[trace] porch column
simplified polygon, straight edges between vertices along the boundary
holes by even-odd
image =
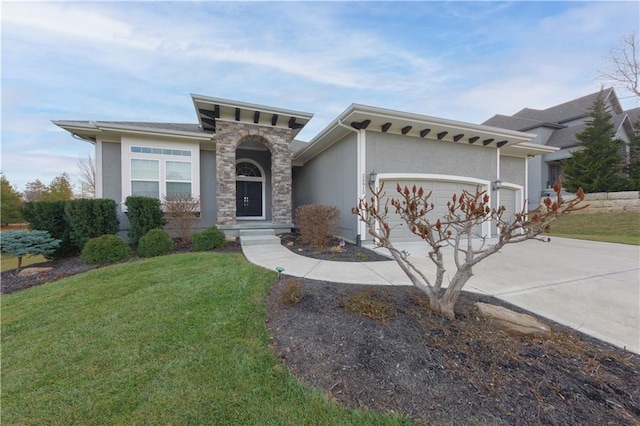
[[[291,223],[292,219],[292,182],[291,155],[288,140],[284,139],[277,142],[273,140],[272,155],[272,222],[275,224],[284,224]],[[280,139],[274,134],[271,139]]]
[[[235,133],[222,131],[217,134],[216,145],[216,182],[217,224],[228,225],[236,223],[236,152],[236,146],[238,139],[242,136]]]

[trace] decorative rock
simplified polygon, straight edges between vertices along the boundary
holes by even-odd
[[[28,268],[22,269],[20,273],[18,273],[18,276],[22,277],[26,277],[35,275],[48,272],[54,269],[51,267],[30,267]]]
[[[517,313],[511,310],[505,308],[479,302],[475,304],[482,316],[489,319],[497,328],[517,334],[526,335],[547,335],[550,331],[550,327],[530,315]]]

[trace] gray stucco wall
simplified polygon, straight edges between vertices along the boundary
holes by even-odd
[[[119,204],[122,202],[121,197],[122,192],[121,171],[121,147],[120,143],[102,142],[102,150],[101,154],[102,158],[102,197],[115,200]]]
[[[121,230],[128,229],[129,225],[126,215],[122,209],[122,177],[121,170],[122,166],[121,153],[121,144],[112,142],[101,142],[102,151],[101,153],[102,163],[102,198],[115,200],[117,207],[117,212]]]
[[[216,201],[216,162],[215,151],[200,150],[200,186],[201,208],[201,220],[194,226],[198,228],[206,228],[216,224],[216,214],[217,210]]]
[[[474,177],[480,179],[495,180],[496,172],[496,150],[465,144],[374,132],[366,132],[366,174],[374,170],[378,173],[424,173]]]
[[[506,182],[524,186],[525,184],[525,162],[528,161],[524,158],[501,156],[500,161],[500,179],[502,182]]]
[[[351,214],[351,209],[357,205],[357,137],[354,133],[335,144],[308,162],[302,167],[294,167],[293,172],[293,201],[294,215],[297,207],[303,205],[313,203],[331,205],[336,207],[341,211],[340,230],[342,237],[355,242],[357,231],[356,226],[357,222],[356,217]]]

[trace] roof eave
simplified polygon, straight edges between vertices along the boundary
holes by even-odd
[[[344,128],[340,123],[349,124],[350,118],[358,114],[365,115],[372,118],[380,118],[391,121],[393,120],[400,121],[404,124],[410,123],[421,128],[433,127],[449,129],[450,137],[454,134],[466,133],[470,135],[480,135],[484,137],[497,139],[494,144],[502,139],[508,140],[507,146],[531,141],[537,135],[512,130],[445,119],[386,109],[357,104],[352,104],[342,113],[309,142],[307,146],[296,153],[294,157],[297,161],[304,163],[308,161],[348,134],[349,130]],[[420,137],[412,134],[411,136]]]

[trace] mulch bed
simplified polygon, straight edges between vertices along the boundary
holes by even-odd
[[[280,234],[281,241],[282,245],[295,253],[300,255],[317,259],[334,261],[355,262],[388,261],[390,258],[371,250],[356,245],[337,238],[330,238],[326,246],[322,248],[314,247],[304,243],[301,238],[299,233],[295,231],[291,233]]]
[[[478,316],[473,302],[480,301],[523,311],[494,298],[463,292],[456,308],[457,320],[450,321],[429,313],[427,299],[414,287],[363,286],[284,277],[272,288],[268,301],[268,323],[273,347],[292,373],[312,385],[323,389],[332,398],[348,406],[405,414],[422,424],[542,424],[561,425],[594,424],[639,425],[640,418],[640,357],[546,320],[553,330],[549,337],[539,338],[510,336],[491,327],[487,321]],[[302,287],[300,302],[291,305],[283,304],[293,287]]]
[[[488,322],[478,316],[474,303],[480,301],[523,311],[494,298],[463,292],[456,307],[456,321],[450,321],[429,313],[427,299],[414,287],[366,286],[326,282],[283,276],[273,287],[267,299],[268,323],[272,346],[291,372],[305,382],[322,389],[339,404],[384,412],[403,413],[420,424],[540,424],[561,425],[594,424],[640,425],[640,356],[617,348],[558,324],[545,320],[553,329],[552,334],[544,339],[512,336],[492,328]],[[12,271],[2,272],[1,293],[8,293],[52,281],[94,268],[76,257],[36,266],[54,266],[53,272],[25,278],[17,277]],[[333,258],[334,251],[322,253],[284,235],[282,243],[300,254],[329,260],[360,261],[355,253],[365,250],[368,257],[376,254],[356,246],[346,246],[345,257]],[[220,252],[242,252],[238,242],[228,242]],[[293,288],[299,297],[298,303],[281,303]],[[178,246],[174,252],[188,252],[191,248]]]

